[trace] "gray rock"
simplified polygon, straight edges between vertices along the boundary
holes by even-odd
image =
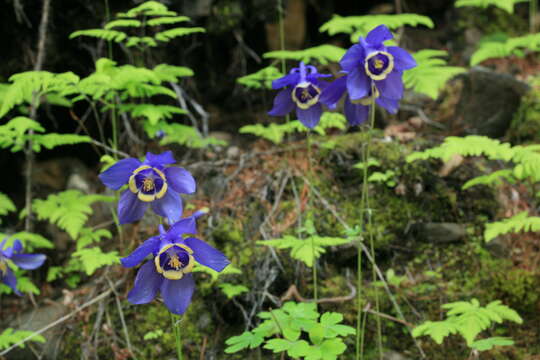
[[[466,227],[464,224],[450,223],[418,223],[410,226],[409,235],[413,237],[415,240],[433,243],[437,244],[438,243],[442,244],[456,242],[463,240],[466,235]]]
[[[467,73],[458,77],[463,83],[463,88],[455,114],[455,118],[463,124],[465,133],[470,134],[484,135],[491,137],[500,137],[504,135],[509,127],[512,119],[520,104],[522,96],[528,92],[529,86],[525,83],[517,80],[510,75],[497,73],[489,69],[481,67],[474,67]]]
[[[383,360],[408,360],[410,359],[401,354],[397,352],[393,351],[388,351],[383,354]]]
[[[17,330],[37,331],[52,323],[65,315],[68,311],[67,307],[60,304],[41,306],[23,314],[12,323],[9,326]],[[35,342],[30,342],[31,346],[38,354],[42,354],[42,359],[54,359],[56,357],[64,331],[63,325],[59,325],[41,334],[47,341],[43,344]],[[37,358],[27,344],[24,348],[16,348],[6,355],[6,360],[28,360]]]

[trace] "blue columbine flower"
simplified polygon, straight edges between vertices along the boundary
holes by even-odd
[[[176,162],[169,150],[158,155],[148,152],[144,162],[132,158],[121,160],[98,176],[107,187],[116,190],[120,189],[123,185],[128,184],[128,189],[122,193],[118,204],[118,213],[120,224],[130,223],[139,220],[143,216],[150,202],[154,212],[160,216],[168,218],[169,223],[174,223],[181,218],[183,207],[180,194],[190,194],[195,192],[196,188],[195,180],[187,170],[179,167],[165,167]]]
[[[322,108],[320,96],[327,83],[319,81],[319,77],[328,77],[332,75],[320,74],[314,66],[306,65],[301,61],[298,67],[292,69],[289,74],[272,82],[272,88],[275,89],[285,88],[277,94],[274,100],[273,108],[267,113],[272,116],[283,116],[295,110],[298,118],[306,127],[313,128],[319,123],[322,112]]]
[[[122,265],[129,268],[138,265],[151,253],[154,258],[141,266],[137,274],[133,288],[128,295],[128,301],[134,304],[145,304],[153,300],[159,291],[163,298],[165,304],[169,311],[175,314],[184,314],[191,300],[195,285],[191,272],[196,262],[214,270],[220,272],[230,263],[225,255],[203,241],[188,235],[197,233],[196,220],[203,213],[199,212],[174,224],[166,232],[160,224],[160,235],[148,239],[126,258],[121,259]]]
[[[358,43],[349,48],[340,62],[344,75],[336,80],[326,88],[321,96],[321,101],[330,104],[336,104],[346,90],[348,95],[345,101],[345,113],[351,125],[358,125],[367,119],[371,102],[374,97],[377,104],[383,107],[391,113],[397,113],[399,102],[403,95],[403,86],[402,77],[403,71],[415,67],[416,63],[413,57],[402,48],[395,46],[385,46],[384,41],[392,39],[393,35],[385,25],[380,25],[368,33],[365,39],[361,36]]]
[[[23,254],[23,245],[19,240],[15,240],[12,247],[8,247],[4,249],[7,240],[5,238],[0,244],[0,281],[10,287],[17,295],[22,295],[17,289],[17,281],[15,275],[8,265],[8,261],[10,261],[21,269],[30,270],[36,269],[42,265],[46,258],[44,254]]]

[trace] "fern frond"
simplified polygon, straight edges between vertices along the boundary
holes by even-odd
[[[125,13],[118,13],[117,16],[122,17],[127,17],[131,18],[144,15],[149,16],[175,16],[176,12],[168,10],[167,6],[159,2],[155,1],[146,1],[138,6],[133,8],[129,10]]]
[[[237,78],[236,81],[238,83],[249,88],[256,89],[263,89],[261,88],[272,89],[272,81],[284,75],[276,67],[272,66],[268,66],[254,73]]]
[[[36,334],[32,331],[20,330],[15,330],[12,328],[6,328],[0,335],[0,350],[4,350],[15,344],[27,339],[28,337],[33,336],[27,341],[32,341],[41,343],[45,343],[46,339],[41,335]],[[19,345],[20,349],[25,347],[25,343]]]
[[[487,351],[492,349],[496,346],[510,346],[514,345],[514,341],[512,339],[504,337],[492,337],[484,339],[478,340],[471,344],[471,348],[472,348],[479,351]]]
[[[283,238],[270,240],[260,241],[257,242],[258,244],[268,246],[274,247],[278,249],[290,249],[290,254],[292,258],[299,260],[305,263],[307,266],[312,267],[315,259],[317,259],[326,251],[325,247],[341,245],[349,242],[348,239],[332,237],[328,237],[312,236],[305,239],[299,239],[291,235],[285,235]]]
[[[414,328],[412,332],[413,337],[430,336],[438,345],[442,344],[444,338],[452,334],[457,334],[459,329],[457,325],[451,322],[445,321],[427,321],[422,324]]]
[[[490,6],[494,6],[502,9],[506,11],[511,14],[513,14],[515,4],[522,2],[527,2],[530,0],[457,0],[455,3],[455,7],[475,7],[486,8]]]
[[[126,46],[129,47],[140,46],[155,47],[159,44],[151,37],[146,36],[144,37],[129,37],[126,42]]]
[[[434,28],[434,23],[429,17],[416,14],[407,13],[401,14],[385,15],[387,14],[375,15],[352,16],[344,17],[335,15],[327,22],[322,25],[319,29],[320,32],[327,32],[330,36],[341,33],[351,34],[351,42],[357,42],[360,36],[365,36],[371,30],[377,26],[383,24],[392,30],[405,26],[411,26],[415,27],[421,25],[431,28]]]
[[[156,125],[163,120],[172,118],[174,114],[186,114],[187,111],[178,107],[167,105],[139,104],[130,104],[121,106],[121,111],[130,112],[132,117],[143,117],[147,119],[151,125]]]
[[[141,21],[134,19],[118,19],[109,22],[103,27],[107,30],[109,30],[118,27],[141,27],[142,25]]]
[[[518,37],[504,39],[503,41],[496,39],[496,40],[480,42],[479,48],[475,51],[471,57],[470,62],[472,66],[479,64],[486,60],[494,58],[501,58],[516,55],[522,55],[524,50],[535,52],[540,51],[540,33],[535,34],[530,34]]]
[[[536,232],[540,231],[540,217],[536,217],[528,216],[528,212],[524,211],[510,218],[506,219],[496,222],[486,224],[486,227],[484,233],[484,238],[486,242],[488,242],[500,235],[509,233],[526,232]]]
[[[12,119],[7,123],[3,125],[0,125],[0,148],[11,148],[12,152],[22,151],[29,137],[27,133],[31,130],[38,132],[44,132],[45,130],[39,123],[27,117],[19,116]]]
[[[186,22],[190,20],[190,18],[186,16],[167,16],[169,17],[164,17],[154,18],[147,21],[147,25],[150,26],[158,26],[165,25],[174,24],[182,22]]]
[[[45,248],[50,249],[54,248],[54,244],[49,240],[39,234],[27,232],[23,231],[10,235],[7,242],[8,246],[10,246],[17,239],[21,241],[24,245],[25,251],[29,252],[35,249],[40,248]]]
[[[166,42],[178,37],[181,37],[195,33],[203,33],[207,31],[201,27],[195,27],[185,28],[179,27],[181,28],[175,28],[163,31],[155,34],[154,38],[159,41]]]
[[[3,216],[7,214],[16,210],[16,208],[14,204],[8,196],[2,193],[0,193],[0,216]]]
[[[120,31],[109,29],[89,29],[85,30],[81,30],[73,32],[69,37],[71,39],[83,36],[92,37],[107,41],[119,42],[123,41],[127,37],[126,33]]]
[[[41,151],[42,146],[49,150],[54,148],[58,146],[68,145],[72,145],[84,143],[89,143],[93,140],[89,136],[72,134],[67,134],[50,133],[42,135],[35,135],[31,138],[33,139],[32,145],[33,151],[37,152]]]
[[[114,200],[112,197],[100,195],[85,195],[76,190],[67,190],[59,193],[50,195],[45,199],[37,199],[33,201],[32,207],[36,214],[39,220],[47,220],[53,224],[66,231],[73,239],[77,239],[81,230],[92,212],[91,204],[98,201],[111,202]]]
[[[104,266],[112,265],[120,263],[120,258],[117,251],[114,251],[105,253],[98,247],[92,247],[90,248],[84,248],[77,251],[73,253],[73,257],[72,261],[78,262],[81,267],[89,276],[93,274],[96,270]]]
[[[294,51],[290,50],[281,50],[268,52],[263,54],[263,58],[280,59],[302,61],[307,63],[315,60],[324,66],[330,62],[337,62],[342,58],[346,51],[345,49],[329,44],[322,45],[302,50],[298,50]]]
[[[418,93],[424,94],[434,99],[436,99],[440,91],[444,86],[446,82],[458,74],[465,72],[465,68],[446,65],[446,61],[440,58],[447,56],[447,52],[442,50],[437,50],[425,49],[413,54],[418,66],[403,73],[403,79],[406,86]]]
[[[426,160],[432,158],[442,159],[444,161],[448,161],[452,156],[457,154],[463,156],[485,156],[490,159],[495,159],[509,161],[512,156],[511,145],[507,143],[501,143],[500,141],[483,136],[472,135],[464,137],[447,137],[442,145],[420,152],[416,152],[409,155],[406,159],[409,163],[416,160]]]
[[[144,124],[144,128],[149,137],[154,138],[157,132],[162,132],[166,135],[160,140],[160,145],[176,144],[193,148],[203,148],[211,145],[220,146],[226,145],[226,142],[212,137],[203,137],[196,128],[182,124],[174,123],[170,124],[165,121],[161,121],[153,126],[148,120]]]
[[[498,185],[502,184],[502,179],[512,179],[513,169],[503,169],[494,172],[490,174],[479,176],[468,181],[462,186],[462,189],[465,190],[473,186],[480,185]]]
[[[190,68],[181,66],[177,66],[165,64],[160,64],[153,68],[153,70],[158,79],[163,82],[178,82],[178,79],[184,77],[189,77],[194,75],[194,72]]]

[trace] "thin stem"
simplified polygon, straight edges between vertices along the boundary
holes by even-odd
[[[113,102],[111,112],[112,110],[112,147],[114,151],[113,156],[116,160],[118,157],[117,158],[118,142],[118,138],[116,108],[115,104],[117,103]]]
[[[530,33],[534,33],[536,30],[536,22],[537,4],[537,0],[530,0],[529,3],[530,4],[529,11],[529,19]]]
[[[106,22],[109,22],[110,20],[110,15],[109,4],[108,0],[105,0],[105,12]],[[107,41],[108,45],[108,58],[112,60],[112,41],[110,40]]]
[[[171,320],[173,329],[173,333],[174,333],[178,360],[183,360],[182,347],[181,333],[180,326],[180,317],[177,318],[174,314],[171,313]]]
[[[365,201],[366,205],[368,220],[368,234],[370,245],[371,257],[375,260],[374,238],[373,234],[372,215],[370,204],[369,193],[367,193]],[[375,97],[372,98],[370,117],[368,145],[366,149],[366,153],[367,161],[369,162],[370,153],[371,133],[374,128],[375,116],[376,105],[375,104]],[[381,318],[376,316],[377,332],[377,342],[379,353],[380,360],[383,356],[382,341],[382,335]],[[375,295],[376,311],[379,312],[380,310],[379,296],[379,292],[377,287],[375,287]],[[377,274],[375,269],[372,265],[373,284],[377,281]],[[372,93],[375,93],[374,84],[373,86]],[[368,169],[367,162],[365,168],[367,174],[367,167]]]
[[[283,52],[285,49],[285,44],[284,21],[284,17],[283,0],[278,0],[277,2],[278,6],[279,28],[280,44],[280,48]],[[281,64],[281,71],[285,76],[286,70],[286,65],[285,60],[283,57],[280,62]],[[290,123],[290,116],[288,113],[285,117],[286,123]]]
[[[318,283],[317,264],[317,260],[315,250],[314,237],[312,233],[311,240],[311,245],[313,260],[312,273],[313,281],[314,301],[317,302],[318,298]],[[307,142],[308,164],[308,178],[313,179],[312,162],[312,145],[311,132],[312,131],[308,130],[307,137]],[[311,208],[311,193],[308,200],[310,206]]]

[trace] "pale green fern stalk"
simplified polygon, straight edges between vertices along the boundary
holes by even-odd
[[[178,317],[171,313],[171,319],[175,340],[177,355],[177,359],[179,360],[183,360],[182,347],[181,331],[180,326],[180,317]]]

